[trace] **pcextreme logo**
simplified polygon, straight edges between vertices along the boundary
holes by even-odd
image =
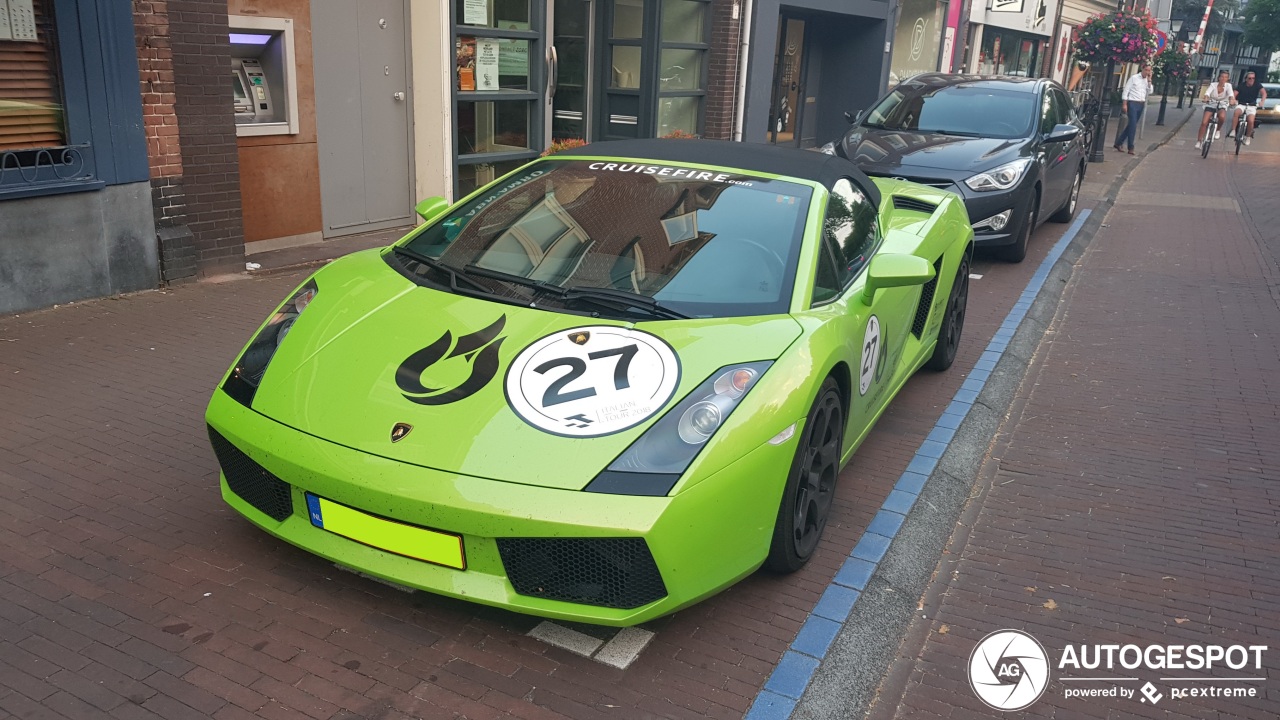
[[[990,633],[976,645],[970,657],[968,675],[971,687],[982,701],[994,709],[1004,711],[1016,711],[1028,707],[1041,697],[1048,685],[1049,677],[1049,663],[1046,651],[1033,636],[1017,630],[1007,629]]]

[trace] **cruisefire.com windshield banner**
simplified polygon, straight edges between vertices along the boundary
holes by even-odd
[[[1264,661],[1267,645],[1138,644],[1084,644],[1064,646],[1055,662],[1038,639],[1023,631],[1008,629],[991,633],[978,642],[971,654],[968,669],[969,684],[979,699],[993,709],[1004,711],[1022,710],[1042,699],[1048,689],[1055,672],[1063,699],[1143,703],[1155,706],[1163,701],[1196,698],[1230,700],[1266,697]]]

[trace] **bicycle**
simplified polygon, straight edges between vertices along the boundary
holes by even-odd
[[[1202,142],[1201,151],[1202,158],[1207,158],[1209,153],[1210,147],[1220,128],[1220,124],[1218,119],[1221,112],[1226,109],[1224,105],[1215,108],[1211,108],[1206,104],[1206,110],[1212,110],[1208,126],[1206,128],[1205,136]]]
[[[1235,129],[1235,154],[1238,156],[1240,152],[1240,147],[1245,143],[1245,139],[1248,128],[1249,113],[1246,105],[1240,104],[1239,117]]]

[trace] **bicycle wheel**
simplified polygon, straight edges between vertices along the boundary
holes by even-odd
[[[1235,155],[1239,155],[1241,146],[1244,144],[1244,135],[1247,129],[1247,122],[1244,115],[1242,115],[1241,122],[1237,123],[1235,131]]]
[[[1211,121],[1207,128],[1204,140],[1203,139],[1201,151],[1202,157],[1207,159],[1213,138],[1215,134],[1217,125],[1216,121]]]

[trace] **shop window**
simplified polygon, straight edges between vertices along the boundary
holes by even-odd
[[[657,119],[656,135],[661,137],[678,131],[690,134],[699,134],[702,128],[706,81],[706,68],[709,51],[709,24],[710,2],[706,0],[662,0],[661,11]]]
[[[16,22],[11,22],[7,36],[0,35],[0,151],[8,151],[61,146],[66,142],[52,11],[50,0],[37,0],[27,5],[32,9],[29,16],[23,11]],[[8,157],[12,165],[18,158]],[[22,3],[14,3],[19,9]]]
[[[0,7],[8,23],[0,24],[0,197],[17,197],[99,189],[105,185],[146,180],[149,174],[142,122],[131,4],[97,0],[6,0]]]
[[[455,0],[455,10],[456,24],[461,25],[509,29],[529,29],[531,16],[529,0]]]

